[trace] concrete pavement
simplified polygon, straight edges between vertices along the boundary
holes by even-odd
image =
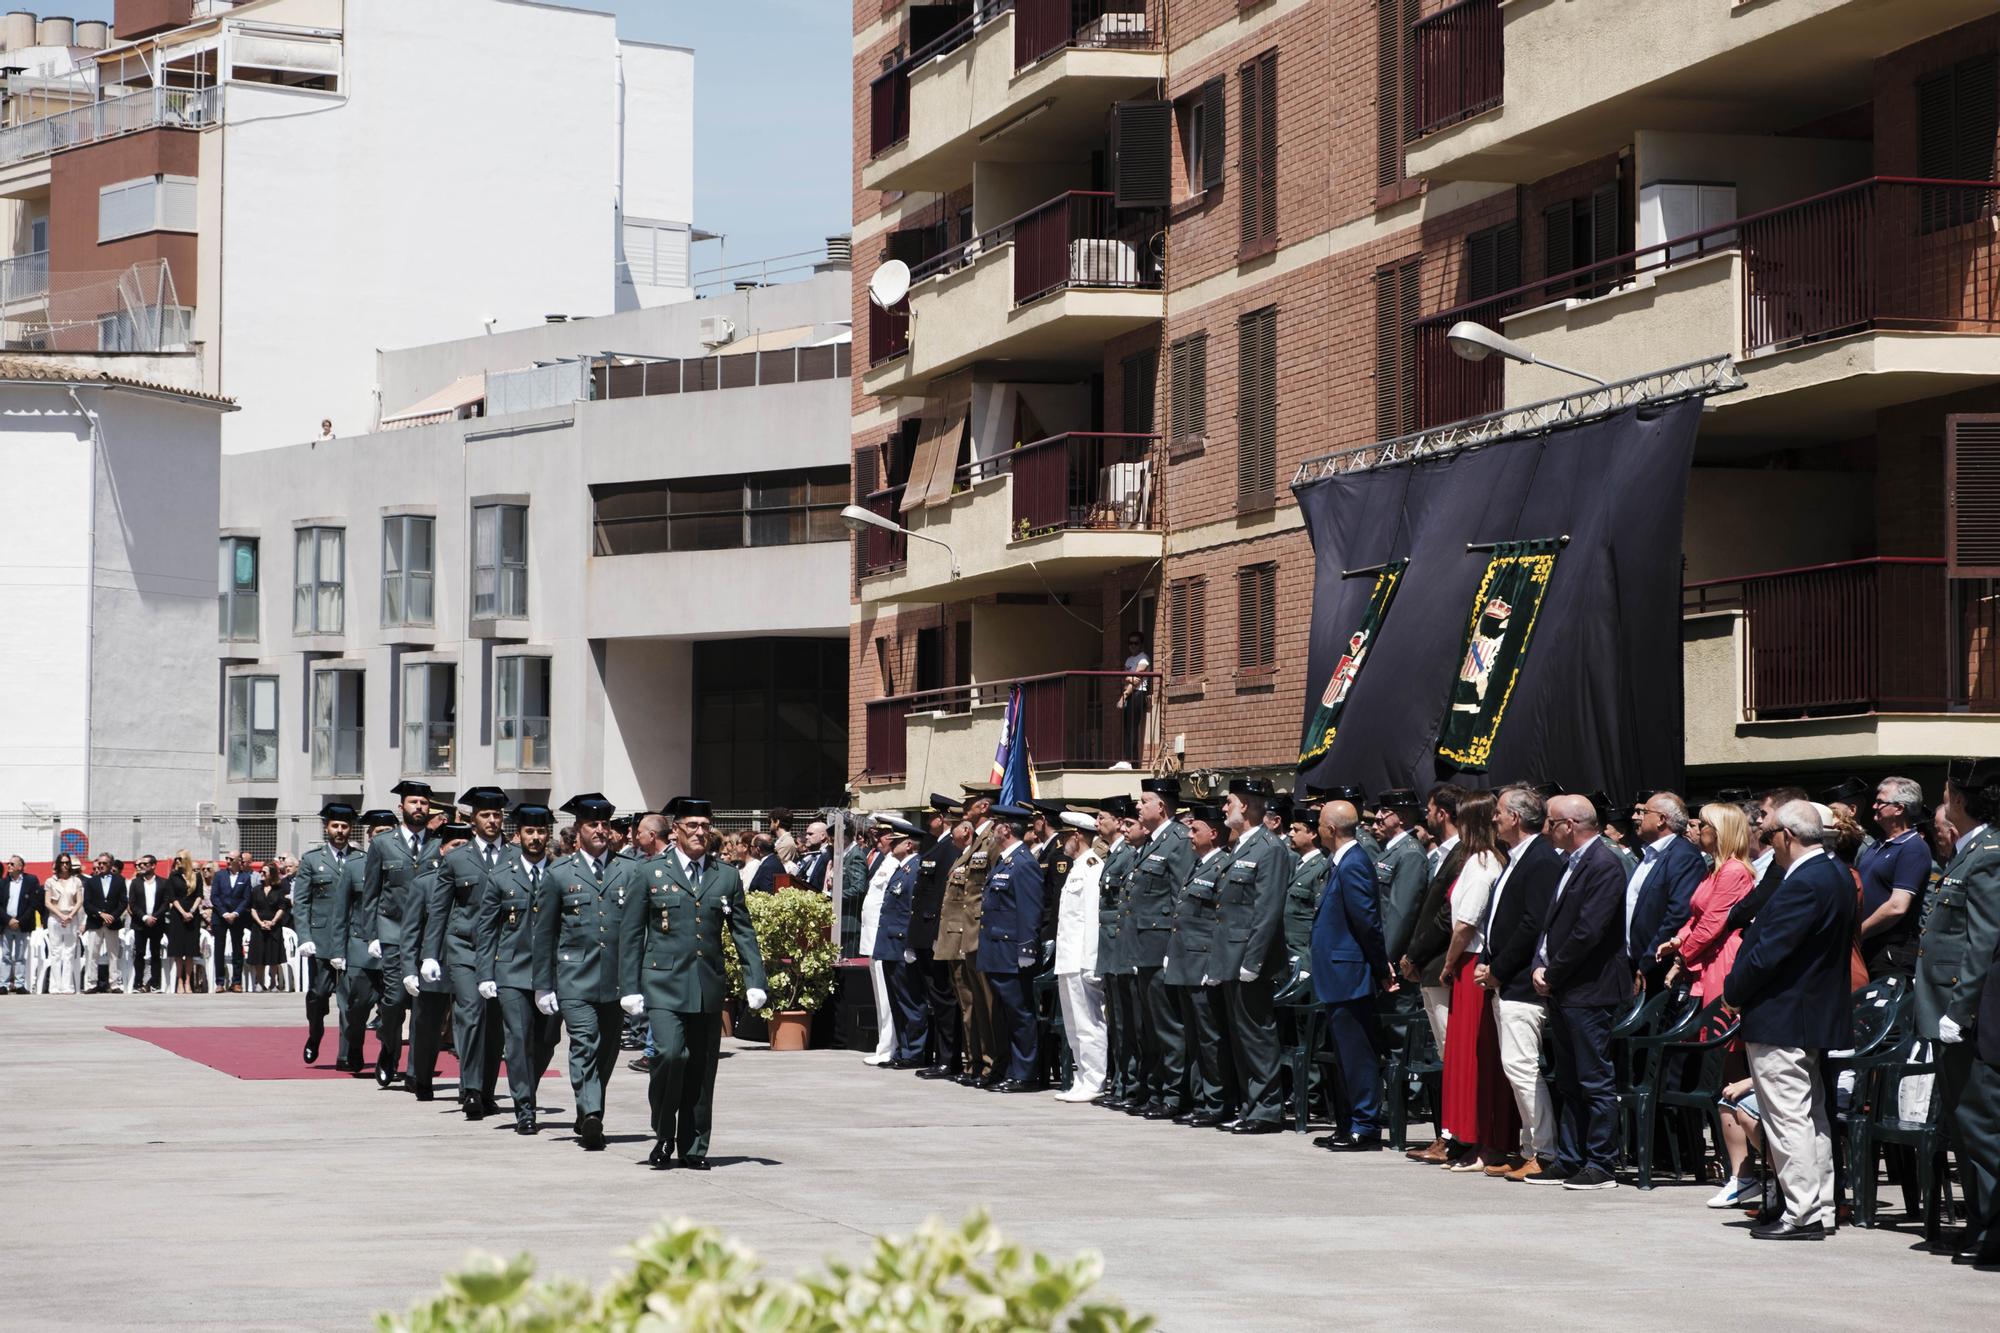
[[[107,1025],[299,1024],[298,996],[33,996],[0,998],[0,1326],[38,1329],[365,1328],[374,1310],[406,1308],[469,1250],[535,1251],[543,1273],[600,1279],[618,1266],[614,1252],[662,1215],[717,1224],[785,1272],[835,1252],[857,1257],[873,1236],[986,1204],[1007,1235],[1057,1254],[1093,1247],[1105,1255],[1104,1289],[1176,1330],[1420,1326],[1867,1328],[1991,1326],[2000,1315],[2000,1275],[1954,1267],[1910,1230],[1844,1231],[1824,1245],[1760,1245],[1702,1206],[1710,1186],[1576,1195],[1414,1168],[1398,1154],[1335,1158],[1290,1135],[1246,1139],[1146,1122],[1041,1096],[998,1096],[870,1068],[844,1051],[781,1055],[725,1042],[711,1173],[653,1173],[639,1164],[649,1146],[644,1078],[620,1067],[609,1088],[607,1152],[585,1155],[569,1135],[571,1101],[562,1076],[543,1085],[557,1112],[537,1140],[519,1139],[507,1115],[468,1125],[445,1098],[429,1105],[353,1080],[244,1082],[105,1029]]]

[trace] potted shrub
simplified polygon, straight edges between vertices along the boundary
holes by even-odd
[[[805,1050],[811,1017],[832,995],[839,950],[832,940],[833,912],[831,901],[824,895],[796,888],[748,895],[747,904],[765,969],[769,1005],[758,1015],[770,1022],[770,1045],[773,1050]],[[732,941],[725,935],[725,962],[733,996],[744,994],[741,966]]]

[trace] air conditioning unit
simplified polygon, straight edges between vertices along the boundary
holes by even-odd
[[[733,340],[735,331],[734,323],[726,317],[717,315],[711,315],[700,318],[698,337],[704,346],[712,348],[724,345]]]
[[[196,825],[212,823],[216,819],[217,807],[214,802],[199,802],[194,809]]]

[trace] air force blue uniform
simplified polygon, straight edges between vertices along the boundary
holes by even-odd
[[[977,968],[986,978],[994,996],[1000,1040],[1009,1055],[1006,1079],[1017,1084],[1034,1080],[1037,1064],[1037,1025],[1031,982],[1040,962],[1038,934],[1042,914],[1044,885],[1040,866],[1026,845],[1018,842],[998,856],[985,881]]]
[[[915,953],[909,942],[918,877],[924,856],[914,853],[892,873],[883,893],[871,958],[883,964],[884,979],[894,1017],[895,1048],[892,1056],[897,1062],[919,1060],[925,1056],[929,1033],[929,1012],[921,962],[905,962],[906,954]]]

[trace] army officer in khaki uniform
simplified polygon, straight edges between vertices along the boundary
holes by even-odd
[[[950,868],[942,901],[933,959],[948,964],[960,1008],[964,1069],[956,1081],[967,1086],[991,1086],[1004,1076],[1004,1056],[997,1054],[994,1010],[989,983],[977,967],[985,881],[992,864],[999,831],[990,815],[992,796],[980,791],[967,804],[966,819],[973,827],[972,843]]]

